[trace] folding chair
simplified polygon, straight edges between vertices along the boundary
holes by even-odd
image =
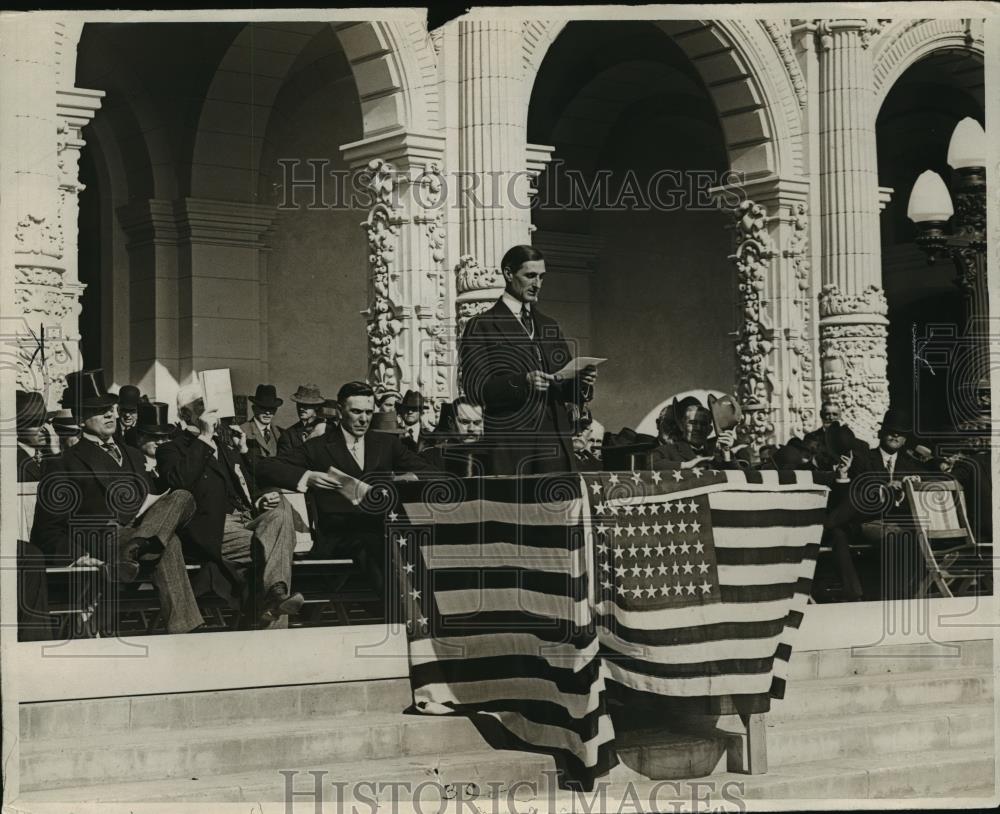
[[[962,486],[954,480],[907,481],[904,487],[917,532],[919,547],[926,569],[916,593],[917,598],[927,598],[935,587],[942,597],[965,595],[990,571],[991,562],[983,558],[970,526]]]

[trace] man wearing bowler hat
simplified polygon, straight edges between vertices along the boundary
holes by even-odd
[[[252,419],[239,426],[245,435],[252,464],[259,458],[273,457],[277,454],[279,441],[283,432],[274,422],[274,417],[277,410],[283,403],[283,399],[278,398],[274,384],[258,384],[254,396],[249,398],[253,414]]]
[[[177,489],[141,511],[152,486],[141,451],[114,441],[117,425],[116,396],[107,393],[100,369],[67,375],[67,388],[74,403],[73,412],[83,421],[81,441],[44,465],[30,541],[46,554],[50,565],[105,564],[113,581],[133,582],[143,562],[152,566],[152,581],[158,590],[168,633],[190,632],[203,624],[186,571],[182,548],[177,532],[192,516],[196,505],[190,492]]]
[[[299,420],[296,424],[282,430],[277,447],[277,455],[289,449],[300,446],[309,438],[321,435],[326,431],[326,423],[325,418],[321,411],[326,403],[326,399],[321,395],[319,387],[314,384],[299,385],[296,392],[289,397],[296,405],[296,409]]]
[[[16,395],[17,461],[18,482],[35,482],[41,478],[43,460],[51,453],[45,426],[47,413],[44,398],[40,393],[17,390]]]
[[[140,401],[137,414],[136,432],[137,448],[144,453],[146,472],[153,481],[156,493],[164,491],[166,487],[162,481],[157,467],[156,450],[162,444],[167,442],[177,430],[176,426],[168,421],[168,404],[161,402]]]
[[[127,383],[118,390],[118,417],[117,428],[114,436],[116,443],[137,446],[136,427],[138,408],[140,401],[140,390],[135,386]]]
[[[398,410],[399,418],[402,430],[401,440],[404,446],[412,452],[421,453],[429,446],[421,421],[425,404],[423,395],[418,391],[408,389],[399,405]]]

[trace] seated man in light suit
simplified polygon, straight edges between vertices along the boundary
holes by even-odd
[[[338,429],[308,440],[300,447],[288,449],[276,457],[259,461],[256,473],[260,484],[313,493],[317,512],[318,540],[310,553],[311,557],[323,559],[336,555],[354,556],[359,559],[377,588],[385,583],[385,546],[382,515],[370,493],[372,483],[396,473],[407,473],[430,470],[430,465],[418,455],[405,448],[397,435],[386,433],[369,433],[375,408],[373,388],[363,382],[351,382],[341,387],[338,396],[342,418]]]

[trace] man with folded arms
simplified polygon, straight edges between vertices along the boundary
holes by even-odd
[[[282,430],[277,446],[277,455],[291,448],[301,446],[308,438],[321,435],[325,432],[327,427],[325,415],[321,412],[326,403],[326,399],[321,395],[319,387],[314,384],[305,384],[299,386],[297,391],[289,398],[296,404],[296,409],[299,421],[295,424]]]
[[[375,397],[372,388],[364,382],[349,382],[338,391],[341,416],[340,426],[274,458],[260,460],[256,467],[260,483],[313,494],[317,511],[318,540],[309,556],[322,559],[345,554],[359,559],[377,589],[385,583],[385,546],[382,515],[377,496],[369,494],[374,484],[395,474],[429,470],[431,466],[418,455],[405,448],[397,434],[370,431],[375,410]]]
[[[213,561],[262,564],[262,575],[254,593],[262,597],[255,608],[259,624],[271,628],[287,628],[289,615],[297,614],[305,601],[301,593],[290,593],[292,555],[295,547],[294,516],[290,504],[276,491],[255,491],[247,455],[247,440],[239,429],[232,427],[220,432],[218,411],[206,411],[202,387],[196,383],[181,388],[177,397],[178,415],[185,429],[156,449],[157,470],[162,481],[170,488],[190,490],[197,504],[195,515],[182,533],[186,544],[198,548]]]
[[[73,412],[82,418],[82,438],[78,443],[44,465],[30,541],[44,552],[51,566],[107,564],[112,579],[125,583],[135,580],[142,562],[155,563],[151,580],[157,586],[168,633],[185,633],[203,625],[187,573],[178,532],[194,514],[195,502],[190,492],[178,488],[156,500],[142,515],[138,515],[151,487],[141,451],[118,443],[113,439],[117,428],[116,398],[104,389],[101,370],[67,376],[67,390],[77,398]]]

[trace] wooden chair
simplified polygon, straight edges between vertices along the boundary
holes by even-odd
[[[929,597],[935,588],[944,598],[967,594],[985,577],[990,576],[991,560],[983,557],[969,524],[963,489],[955,480],[906,481],[904,487],[916,529],[919,547],[926,569],[916,593],[917,598]]]

